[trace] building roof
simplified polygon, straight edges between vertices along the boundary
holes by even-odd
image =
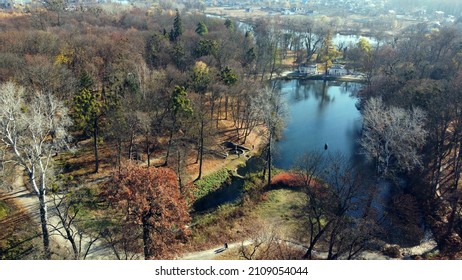
[[[344,66],[342,65],[337,64],[335,65],[334,65],[330,68],[333,69],[344,69]]]
[[[300,67],[315,68],[317,68],[317,64],[306,64],[304,63],[300,65]]]

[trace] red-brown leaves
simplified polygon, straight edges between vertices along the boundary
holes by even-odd
[[[151,168],[143,167],[131,162],[127,162],[121,170],[121,171],[114,175],[111,185],[105,192],[106,197],[114,206],[118,208],[127,215],[127,219],[141,225],[143,232],[143,238],[145,249],[145,258],[150,259],[162,259],[174,257],[179,251],[180,243],[185,241],[189,233],[186,227],[190,220],[190,218],[184,198],[180,194],[176,173],[169,168]]]

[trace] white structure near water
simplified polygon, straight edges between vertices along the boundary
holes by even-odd
[[[318,73],[318,69],[317,64],[301,64],[298,69],[300,74],[313,75],[319,74]]]
[[[333,76],[343,76],[348,74],[348,71],[343,65],[335,64],[330,68],[328,70],[328,75]]]

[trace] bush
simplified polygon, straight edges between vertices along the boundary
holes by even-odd
[[[220,188],[224,183],[229,183],[231,178],[231,174],[228,169],[224,168],[217,171],[209,175],[205,176],[201,179],[195,182],[196,188],[193,193],[194,200],[198,200],[212,192]]]
[[[265,183],[262,179],[262,172],[257,172],[259,173],[251,173],[247,175],[246,175],[243,188],[244,196],[245,199],[244,202],[245,205],[249,206],[253,204],[267,199],[267,194],[265,197],[264,192]]]

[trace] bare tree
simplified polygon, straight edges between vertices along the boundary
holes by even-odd
[[[74,260],[82,259],[86,259],[89,253],[91,248],[100,237],[100,232],[92,233],[89,231],[84,232],[82,228],[77,225],[80,221],[81,212],[86,205],[87,204],[91,203],[91,194],[88,194],[85,190],[67,194],[60,194],[56,191],[52,191],[52,198],[54,213],[59,219],[59,223],[55,225],[50,224],[54,231],[62,237],[70,242],[71,244]]]
[[[329,187],[329,192],[326,197],[329,203],[328,211],[325,217],[327,221],[333,221],[327,234],[328,252],[327,259],[340,259],[338,258],[352,259],[364,250],[365,246],[371,237],[376,227],[371,212],[367,208],[367,182],[365,179],[365,174],[354,164],[350,162],[341,154],[331,154],[328,158],[326,167],[323,176],[324,181]]]
[[[327,31],[322,29],[323,28],[318,28],[313,24],[315,23],[310,22],[310,23],[304,26],[304,29],[302,35],[302,40],[304,41],[306,49],[306,61],[310,61],[315,53],[320,49],[325,38],[327,34]]]
[[[273,229],[270,230],[266,227],[263,234],[260,234],[252,239],[251,244],[246,245],[243,241],[239,249],[240,257],[247,260],[300,260],[303,255],[303,251],[305,250],[304,246],[292,241],[284,239],[281,234]]]
[[[35,194],[39,200],[40,217],[45,258],[50,258],[51,254],[49,246],[49,232],[47,226],[47,204],[46,200],[47,184],[47,174],[50,170],[52,163],[52,156],[67,146],[69,138],[66,129],[71,123],[67,108],[51,94],[44,92],[26,96],[25,89],[11,82],[6,82],[0,86],[0,139],[11,154],[11,159],[24,169]]]
[[[297,179],[306,195],[306,202],[302,212],[306,219],[306,230],[309,237],[304,258],[312,260],[314,249],[321,244],[326,244],[327,259],[336,259],[341,258],[350,259],[355,257],[363,250],[373,231],[372,222],[367,213],[365,205],[366,201],[365,197],[363,175],[358,171],[356,166],[348,161],[340,154],[327,154],[323,152],[311,152],[303,155],[297,160],[295,172]]]
[[[279,48],[279,44],[282,39],[282,33],[279,27],[273,22],[262,20],[258,20],[253,27],[253,32],[255,36],[256,54],[256,67],[257,73],[255,73],[255,80],[259,74],[261,77],[262,83],[269,73],[269,80],[272,80],[273,76],[281,71],[281,61],[282,57]]]
[[[280,92],[273,88],[267,87],[254,96],[253,105],[257,109],[260,120],[264,125],[267,138],[267,147],[266,151],[267,159],[267,169],[265,166],[264,175],[268,169],[268,185],[272,184],[271,183],[272,151],[273,142],[277,140],[281,132],[284,125],[284,120],[287,113],[286,103],[282,100]]]
[[[375,161],[378,174],[385,175],[398,171],[409,171],[414,168],[421,165],[421,158],[419,154],[419,148],[425,144],[425,140],[427,133],[424,127],[425,121],[425,113],[419,108],[408,110],[392,106],[388,108],[384,105],[381,98],[372,98],[365,103],[363,114],[363,134],[360,143],[367,157]]]
[[[57,18],[57,23],[55,23],[59,26],[61,23],[61,14],[64,13],[66,5],[66,2],[63,0],[44,0],[43,3],[44,6],[47,10],[52,12],[56,14]]]

